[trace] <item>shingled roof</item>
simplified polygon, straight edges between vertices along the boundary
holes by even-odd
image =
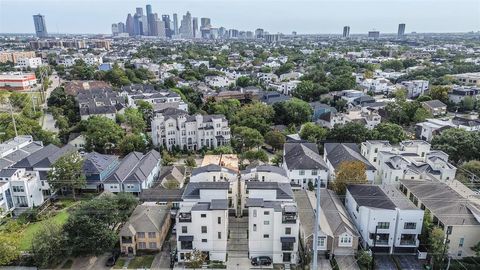
[[[284,146],[284,160],[289,170],[303,170],[320,169],[327,170],[327,166],[325,162],[318,152],[317,145],[313,143],[299,142],[294,142],[290,143],[286,143]]]

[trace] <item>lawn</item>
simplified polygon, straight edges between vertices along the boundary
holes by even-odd
[[[20,245],[20,250],[25,251],[29,249],[30,249],[31,242],[35,233],[39,231],[43,224],[50,221],[51,222],[55,224],[61,225],[65,224],[68,218],[69,214],[66,209],[64,209],[56,215],[47,219],[42,221],[29,224],[22,232],[21,234]]]
[[[122,269],[125,264],[126,260],[125,258],[118,258],[118,259],[115,264],[113,268],[116,269]]]
[[[150,268],[152,264],[155,257],[154,255],[144,255],[142,256],[137,256],[131,260],[129,264],[128,265],[128,269],[146,268]]]

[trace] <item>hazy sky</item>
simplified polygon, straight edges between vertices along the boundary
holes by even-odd
[[[215,28],[221,26],[243,30],[253,30],[259,27],[273,33],[278,32],[289,33],[294,30],[300,33],[341,33],[343,25],[351,25],[351,33],[364,33],[373,29],[390,33],[396,32],[399,23],[407,23],[406,32],[463,32],[480,30],[480,0],[0,0],[0,33],[34,33],[32,14],[45,14],[48,33],[110,33],[112,22],[124,22],[128,13],[134,13],[137,6],[143,7],[148,3],[152,5],[154,11],[160,15],[178,13],[180,18],[186,11],[190,11],[194,17],[210,17]]]

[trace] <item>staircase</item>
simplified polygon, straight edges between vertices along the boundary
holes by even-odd
[[[248,217],[242,217],[238,218],[234,217],[229,217],[229,238],[227,242],[227,250],[229,259],[232,258],[248,258]]]

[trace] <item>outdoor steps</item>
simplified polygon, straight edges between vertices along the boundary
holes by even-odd
[[[227,245],[227,249],[229,258],[248,258],[248,217],[244,217],[240,218],[230,217],[229,220],[229,237]]]

